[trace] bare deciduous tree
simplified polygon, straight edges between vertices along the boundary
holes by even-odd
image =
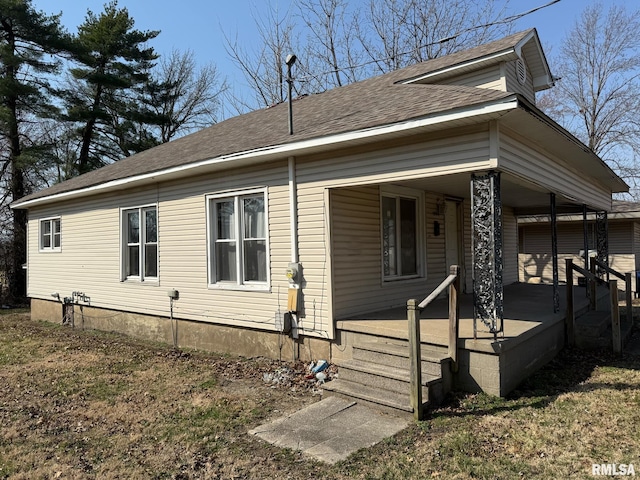
[[[286,99],[285,76],[284,66],[287,55],[297,51],[297,39],[293,17],[287,12],[281,16],[278,9],[269,4],[266,16],[261,19],[254,15],[255,25],[258,31],[261,46],[256,50],[247,50],[238,42],[237,35],[233,40],[225,34],[225,47],[227,52],[244,76],[254,95],[253,101],[249,101],[236,97],[232,99],[235,109],[240,112],[255,108],[256,104],[264,107],[280,103]]]
[[[227,51],[238,66],[254,93],[258,104],[266,106],[285,101],[284,74],[284,60],[289,52],[298,55],[296,94],[317,93],[366,78],[378,73],[384,73],[415,63],[478,45],[502,35],[510,30],[512,21],[502,21],[510,0],[488,0],[481,2],[469,0],[363,0],[358,6],[367,5],[362,11],[346,0],[296,0],[295,6],[300,24],[287,12],[281,17],[275,8],[269,6],[268,15],[255,21],[262,47],[253,52],[242,48],[237,39],[232,41],[226,36]],[[257,105],[245,102],[241,105],[246,109]],[[302,36],[302,44],[297,41]]]
[[[377,67],[379,73],[383,73],[482,44],[507,33],[510,28],[510,23],[500,21],[507,9],[509,1],[491,0],[480,3],[467,0],[370,0],[364,24],[364,31],[360,29],[360,36],[363,47],[370,59]]]
[[[221,104],[221,96],[227,87],[226,81],[221,79],[216,67],[212,64],[198,68],[192,51],[180,52],[174,50],[168,58],[161,58],[151,75],[154,85],[149,89],[150,107],[159,119],[159,138],[162,143],[168,142],[178,134],[185,134],[211,125],[217,122]]]
[[[546,106],[548,113],[584,142],[590,148],[608,162],[610,166],[629,183],[638,197],[640,140],[640,11],[629,11],[621,6],[613,5],[607,11],[599,2],[586,7],[563,43],[554,66],[555,73],[560,77],[555,88],[541,98],[540,105]]]
[[[309,90],[316,92],[358,81],[363,77],[364,70],[361,66],[364,57],[359,45],[357,35],[358,15],[357,11],[349,10],[349,3],[345,0],[299,0],[297,5],[307,36],[304,53],[305,62],[301,67],[299,75],[306,78],[310,84]]]

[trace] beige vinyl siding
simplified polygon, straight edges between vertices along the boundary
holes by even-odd
[[[526,99],[535,104],[535,95],[533,85],[533,78],[526,62],[527,74],[524,85],[518,81],[516,71],[516,61],[503,63],[503,69],[506,80],[506,91],[522,94]]]
[[[566,195],[575,198],[577,203],[583,203],[595,208],[608,209],[611,204],[611,193],[579,172],[569,168],[562,159],[543,152],[538,147],[534,148],[526,141],[508,130],[502,123],[500,129],[499,169],[511,173],[526,179],[552,192],[562,192]]]
[[[404,281],[386,283],[382,291],[379,227],[366,222],[371,220],[373,196],[379,212],[379,195],[373,195],[379,184],[390,184],[422,177],[434,177],[442,174],[488,168],[489,139],[487,129],[453,137],[439,136],[431,141],[339,157],[322,156],[296,159],[296,173],[298,189],[298,242],[300,246],[300,260],[304,268],[306,323],[328,322],[331,314],[328,304],[329,297],[333,294],[333,314],[335,318],[341,318],[364,310],[371,311],[401,304],[407,300],[407,285]],[[346,272],[345,268],[354,253],[336,251],[339,245],[346,244],[356,247],[352,239],[342,240],[339,227],[349,222],[350,214],[362,229],[355,234],[366,238],[366,242],[377,241],[378,245],[374,263],[371,244],[367,242],[368,262],[352,262],[352,269]],[[359,218],[358,208],[349,214],[348,197],[333,194],[334,188],[353,186],[358,192],[355,198],[365,210],[365,218]],[[376,289],[363,293],[370,285],[345,285],[344,279],[350,278],[362,267],[370,275],[365,281],[376,282]],[[331,217],[331,245],[323,227],[329,213],[325,198],[325,190],[332,190],[330,197],[331,208],[338,218]],[[411,292],[418,296],[423,295],[427,286],[424,280],[415,280]],[[444,277],[432,276],[429,262],[427,268],[427,283],[437,285]],[[326,249],[330,251],[333,274],[327,269]],[[331,293],[327,291],[329,282],[333,282]],[[315,305],[309,301],[309,296],[317,299]],[[435,210],[426,207],[427,216]],[[370,304],[367,295],[374,298]]]
[[[492,89],[500,91],[506,91],[505,81],[499,66],[493,66],[493,67],[471,72],[444,80],[435,82],[434,83],[449,85],[459,85],[483,88]]]
[[[63,203],[51,208],[33,209],[30,213],[28,287],[30,297],[49,299],[52,292],[57,291],[62,296],[70,296],[72,291],[82,291],[91,297],[91,306],[163,316],[169,316],[168,289],[179,289],[180,299],[174,304],[174,315],[178,318],[273,330],[275,310],[286,308],[288,283],[284,275],[290,258],[289,204],[287,166],[285,162],[227,172],[224,176],[213,175],[166,183],[137,191],[87,198],[82,204]],[[206,195],[222,192],[232,192],[268,186],[268,203],[271,291],[243,291],[209,288],[207,276],[207,244]],[[120,281],[120,208],[158,204],[159,258],[159,283]],[[38,218],[60,214],[62,221],[62,250],[58,253],[38,253]],[[329,327],[318,318],[315,334],[327,337]],[[308,295],[306,304],[322,304],[322,300]]]
[[[409,298],[423,299],[449,274],[445,259],[445,244],[448,236],[457,232],[446,232],[442,210],[445,196],[430,192],[424,192],[424,216],[426,260],[426,278],[384,282],[382,274],[382,263],[380,193],[378,186],[367,186],[335,189],[331,191],[332,233],[332,259],[334,267],[334,304],[335,314],[338,319],[404,305]],[[508,284],[518,282],[517,233],[517,224],[511,208],[505,207],[503,211],[503,244],[504,260],[503,283]],[[471,292],[471,241],[470,202],[464,200],[462,209],[463,219],[463,240],[465,275],[466,291]],[[435,235],[433,224],[437,220],[440,225],[440,235]],[[438,215],[438,202],[442,211]]]
[[[519,257],[519,274],[521,282],[536,282],[541,281],[547,283],[552,282],[551,232],[549,224],[531,224],[521,226],[518,231],[521,238],[521,249]],[[630,222],[609,221],[609,261],[612,268],[622,273],[633,272],[636,268],[637,255],[631,249],[631,242],[633,237],[632,226]],[[565,268],[565,259],[570,258],[579,266],[584,267],[584,259],[578,255],[584,247],[582,222],[559,223],[557,227],[558,235],[558,252],[559,278],[562,282],[566,279]]]
[[[518,281],[518,263],[517,240],[518,232],[517,221],[512,208],[503,206],[503,284],[507,285]]]
[[[628,221],[622,221],[608,220],[608,249],[610,254],[626,254],[633,253],[632,249],[633,241],[633,224]]]
[[[522,238],[522,253],[551,253],[551,229],[549,223],[527,224],[520,226],[520,230]],[[627,254],[632,253],[633,229],[633,223],[626,221],[608,221],[608,246],[610,254]],[[584,248],[583,222],[558,222],[557,226],[558,240],[558,252],[577,254]],[[595,239],[589,239],[591,249],[595,249]],[[594,229],[594,222],[589,221],[589,232]]]
[[[553,269],[550,254],[542,254],[520,253],[518,257],[520,269],[520,281],[526,283],[542,283],[551,284],[553,281]],[[612,254],[609,258],[610,267],[622,273],[633,273],[636,256],[632,254]],[[558,253],[558,260],[559,282],[566,282],[566,259],[572,259],[573,263],[584,269],[584,259],[577,255]],[[581,274],[574,272],[574,284],[578,283],[578,278],[582,276]],[[618,287],[620,290],[624,290],[624,282],[619,280]],[[635,289],[635,279],[632,274],[632,289]]]
[[[336,189],[331,191],[332,225],[332,258],[334,269],[334,309],[336,318],[345,318],[352,315],[391,308],[406,305],[406,301],[411,298],[422,299],[448,275],[445,264],[444,245],[446,234],[441,216],[436,215],[436,205],[438,198],[442,203],[442,196],[426,192],[423,211],[425,221],[421,222],[425,232],[419,235],[424,243],[419,246],[427,256],[422,255],[423,263],[421,270],[427,275],[421,278],[390,281],[383,281],[382,261],[380,198],[380,189],[376,186]],[[434,235],[433,224],[435,220],[440,221],[441,229],[439,236]]]
[[[516,73],[516,62],[513,61],[480,70],[471,72],[444,80],[435,82],[439,84],[461,85],[482,88],[492,89],[500,91],[506,91],[520,94],[533,103],[535,103],[535,96],[531,74],[527,66],[527,76],[524,85],[518,81]]]
[[[432,136],[432,140],[414,144],[403,143],[402,145],[386,149],[381,144],[377,150],[343,156],[322,156],[297,159],[297,175],[298,187],[303,189],[303,193],[298,196],[302,199],[313,190],[317,196],[317,189],[369,184],[390,183],[464,172],[469,172],[491,168],[489,160],[489,139],[488,128],[485,124],[480,131],[475,130],[470,133],[455,135],[450,132],[445,132]]]
[[[54,290],[67,297],[73,291],[81,291],[90,296],[92,306],[164,316],[169,316],[168,289],[179,289],[181,298],[174,305],[174,314],[178,318],[273,330],[275,311],[286,309],[288,284],[285,274],[290,258],[289,199],[287,161],[280,162],[170,182],[135,190],[86,198],[82,203],[62,202],[51,208],[35,208],[30,211],[31,227],[29,231],[29,296],[48,300]],[[480,131],[467,129],[466,134],[452,137],[441,135],[431,141],[339,157],[295,159],[298,188],[298,234],[299,258],[303,268],[303,294],[300,326],[305,334],[333,338],[333,320],[331,308],[331,281],[329,267],[331,250],[328,235],[329,215],[326,191],[337,186],[356,183],[373,184],[436,176],[445,173],[488,168],[488,133],[485,127]],[[235,291],[208,287],[206,195],[268,187],[270,291]],[[158,205],[159,257],[159,283],[142,283],[120,280],[120,208],[150,205]],[[38,253],[38,218],[57,215],[62,217],[62,252]],[[395,285],[387,290],[393,303],[403,289]],[[64,277],[59,272],[74,272]]]

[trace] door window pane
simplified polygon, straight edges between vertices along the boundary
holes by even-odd
[[[382,202],[382,223],[383,245],[383,268],[385,276],[396,275],[396,199],[391,197],[383,197]]]
[[[396,277],[416,275],[418,271],[417,217],[418,211],[416,199],[400,197],[383,196],[381,204],[382,248],[382,268],[384,277]]]
[[[416,227],[416,201],[413,199],[400,198],[400,205],[401,227],[400,237],[401,247],[401,271],[402,275],[415,275],[417,272],[417,265],[416,236],[417,232]]]

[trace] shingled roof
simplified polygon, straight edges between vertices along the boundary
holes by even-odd
[[[462,64],[471,60],[490,56],[511,49],[536,30],[527,30],[481,46],[407,67],[393,72],[325,92],[300,98],[293,102],[293,113],[295,121],[295,134],[288,135],[288,106],[283,104],[234,117],[197,132],[150,149],[91,172],[87,173],[27,196],[15,202],[14,206],[45,197],[88,188],[114,181],[165,170],[174,167],[242,152],[314,139],[386,125],[470,107],[505,101],[514,97],[513,93],[463,86],[427,84],[402,84],[405,80],[444,68]]]

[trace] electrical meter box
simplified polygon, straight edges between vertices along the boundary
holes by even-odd
[[[290,262],[286,271],[286,276],[288,280],[291,287],[295,288],[299,288],[301,281],[302,274],[301,267],[301,263],[291,263]]]

